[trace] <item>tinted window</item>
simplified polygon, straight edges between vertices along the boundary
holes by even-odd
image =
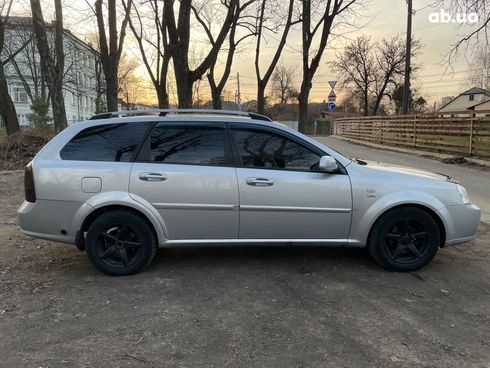
[[[299,144],[285,137],[280,135],[259,130],[239,129],[234,132],[235,138],[237,143],[243,166],[248,167],[255,167],[274,168],[296,170],[315,170],[320,160],[320,156]]]
[[[60,155],[62,159],[67,160],[100,161],[117,161],[128,162],[137,148],[144,136],[148,128],[148,124],[143,124],[135,123],[131,124],[111,124],[95,126],[86,129],[77,134],[61,151]]]
[[[151,135],[150,140],[150,160],[154,162],[185,164],[192,164],[215,165],[226,164],[224,143],[225,139],[225,131],[223,128],[186,126],[171,126],[164,123],[156,126]]]

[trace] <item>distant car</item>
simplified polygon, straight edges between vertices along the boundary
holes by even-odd
[[[36,155],[25,171],[25,201],[18,210],[22,233],[54,241],[74,244],[81,250],[86,250],[90,260],[99,270],[112,275],[126,275],[138,272],[150,263],[159,247],[175,247],[192,244],[233,245],[275,243],[367,247],[376,262],[388,270],[409,271],[419,269],[432,260],[439,248],[473,240],[480,220],[480,209],[471,202],[465,189],[454,180],[444,175],[350,159],[312,139],[260,115],[235,111],[160,110],[156,111],[107,113],[70,126],[55,137]]]

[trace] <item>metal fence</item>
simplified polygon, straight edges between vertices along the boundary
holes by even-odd
[[[397,146],[441,152],[473,156],[490,157],[490,111],[479,111],[475,114],[474,110],[441,114],[408,115],[402,116],[384,116],[343,118],[334,120],[333,134],[359,140],[391,146]]]

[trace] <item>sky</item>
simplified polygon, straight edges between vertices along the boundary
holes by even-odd
[[[430,23],[429,14],[440,11],[429,6],[434,0],[414,0],[413,33],[414,37],[421,40],[423,47],[419,55],[411,61],[422,66],[414,76],[413,84],[417,91],[429,101],[439,103],[443,96],[452,96],[458,94],[467,87],[466,77],[469,60],[463,56],[459,57],[450,67],[444,61],[444,56],[451,50],[451,45],[458,41],[471,27],[462,27],[457,24]],[[340,32],[343,37],[336,37],[328,46],[314,81],[314,86],[311,94],[312,100],[319,101],[326,99],[330,90],[328,81],[338,79],[329,66],[329,62],[333,60],[346,44],[357,37],[363,35],[368,35],[374,41],[391,38],[398,34],[405,38],[407,22],[407,8],[405,0],[373,0],[366,6],[357,22],[361,27],[357,29],[344,29]],[[246,84],[242,89],[246,94],[254,94],[254,69],[248,58],[242,56],[236,64],[236,68],[240,73]],[[300,53],[294,51],[300,49],[300,40],[297,31],[284,50],[284,58],[288,64],[297,66],[299,71],[301,67]],[[299,72],[297,78],[298,86],[302,78]],[[343,95],[340,90],[338,96]]]
[[[461,56],[450,66],[444,62],[444,57],[450,50],[452,45],[475,26],[455,23],[433,23],[434,17],[431,13],[440,13],[442,9],[432,7],[433,0],[413,0],[415,13],[413,17],[413,36],[421,41],[424,46],[412,62],[422,67],[413,77],[412,84],[423,97],[431,104],[439,104],[443,96],[454,96],[469,87],[466,77],[470,68],[469,61],[472,55]],[[357,27],[341,27],[336,29],[336,37],[331,37],[314,80],[310,100],[320,102],[326,99],[330,91],[328,81],[337,79],[329,65],[349,42],[361,35],[367,35],[374,41],[380,41],[384,38],[389,39],[397,35],[406,38],[407,14],[406,0],[364,0],[367,4],[361,8],[358,16],[353,20]],[[236,55],[232,71],[232,76],[227,84],[225,96],[233,100],[237,82],[236,73],[240,74],[242,101],[252,100],[256,96],[254,61],[255,40],[251,39],[249,43],[242,46],[240,52]],[[88,33],[93,33],[96,28],[87,4],[93,2],[82,0],[66,0],[65,27],[83,39]],[[301,81],[301,39],[300,28],[296,27],[292,31],[282,54],[281,62],[297,68],[295,79],[297,89]],[[263,72],[275,49],[279,36],[268,36],[264,43],[261,59],[261,64]],[[132,58],[139,58],[139,52],[135,42],[128,35],[125,50],[126,54]],[[202,32],[192,31],[192,38],[196,48],[208,46],[206,35]],[[142,93],[142,100],[156,100],[151,91],[150,83]],[[28,0],[19,0],[17,11],[25,14],[28,8]],[[147,78],[145,67],[141,65],[137,71],[143,80]],[[201,84],[201,93],[207,94],[207,82],[204,78]],[[51,8],[45,7],[45,17],[49,20]],[[337,89],[337,95],[342,99],[342,91]]]

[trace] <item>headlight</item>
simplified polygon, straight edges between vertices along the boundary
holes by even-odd
[[[457,184],[456,186],[459,193],[464,204],[468,204],[472,202],[471,201],[469,197],[469,195],[466,189],[461,185]]]

